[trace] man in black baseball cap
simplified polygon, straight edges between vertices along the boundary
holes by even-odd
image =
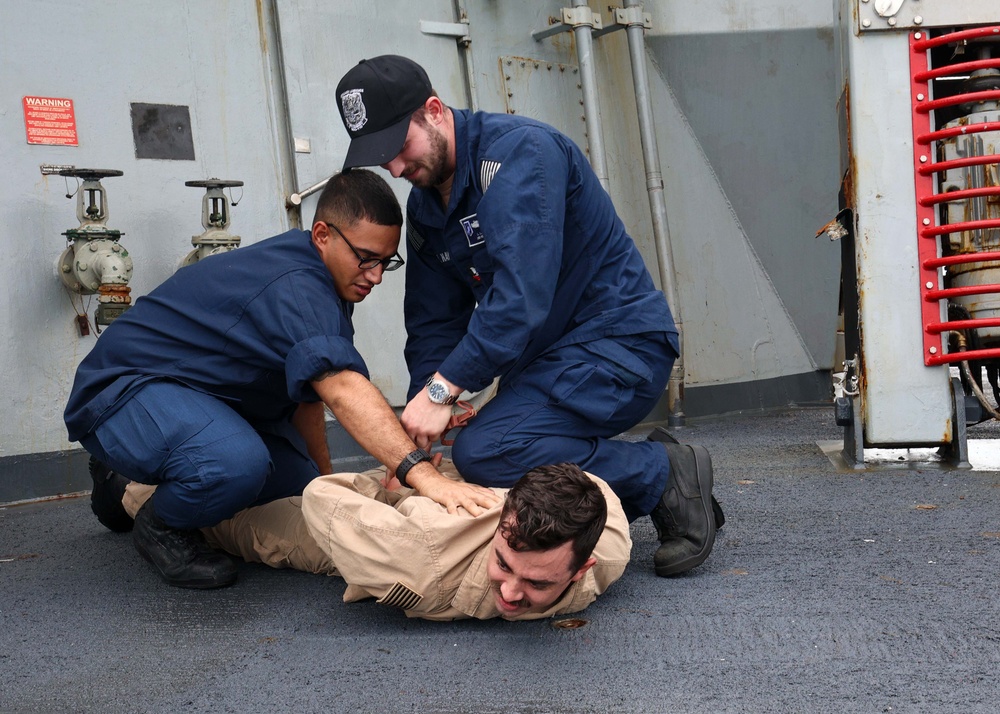
[[[395,55],[384,55],[361,61],[343,77],[337,88],[338,109],[351,138],[351,143],[343,167],[345,171],[353,167],[381,165],[393,159],[401,150],[405,141],[412,113],[421,107],[433,92],[429,78],[423,68],[408,58]]]
[[[418,447],[427,449],[447,431],[454,403],[463,392],[478,392],[500,377],[498,392],[462,430],[451,449],[455,465],[469,482],[491,487],[510,487],[533,465],[572,462],[604,479],[617,494],[630,521],[649,514],[661,539],[653,563],[658,576],[671,576],[694,568],[709,556],[724,518],[712,495],[714,479],[710,455],[703,447],[677,443],[668,433],[654,432],[646,442],[629,442],[610,438],[636,426],[658,404],[679,349],[678,333],[665,298],[655,285],[643,259],[583,152],[571,139],[552,127],[525,117],[448,108],[432,90],[425,73],[416,63],[398,56],[381,56],[360,64],[349,72],[337,89],[344,121],[352,140],[345,167],[374,164],[413,185],[407,203],[407,274],[403,309],[407,338],[404,354],[410,374],[407,402],[399,421]]]

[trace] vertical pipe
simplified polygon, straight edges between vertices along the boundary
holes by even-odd
[[[644,38],[644,28],[641,23],[631,22],[626,29],[635,91],[640,133],[646,176],[646,185],[651,208],[652,224],[661,285],[672,310],[679,335],[679,355],[674,365],[667,387],[668,424],[675,426],[684,425],[683,398],[684,384],[683,335],[681,306],[676,286],[664,193],[664,187],[656,138],[646,66]],[[625,8],[641,8],[640,0],[626,0]]]
[[[468,107],[473,112],[478,112],[477,88],[473,55],[470,36],[457,39],[462,50],[461,54],[466,76],[466,88]],[[454,8],[457,18],[457,22],[469,24],[465,0],[454,0]]]
[[[592,25],[582,24],[574,27],[573,31],[576,41],[578,61],[580,66],[581,84],[591,166],[605,191],[609,192],[608,172],[602,132],[599,106],[597,96],[596,78],[593,55]],[[587,0],[573,0],[573,8],[589,7]]]
[[[277,0],[257,0],[260,41],[264,64],[264,71],[267,82],[267,109],[269,121],[273,127],[275,139],[275,166],[278,176],[280,201],[284,204],[284,197],[294,194],[298,189],[298,183],[285,78]],[[300,228],[302,224],[301,209],[298,204],[286,205],[289,227]]]

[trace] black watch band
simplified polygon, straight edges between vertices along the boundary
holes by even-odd
[[[395,474],[401,485],[405,487],[408,487],[405,477],[412,467],[419,463],[426,461],[430,461],[432,457],[428,452],[422,449],[418,448],[407,455],[396,469]]]

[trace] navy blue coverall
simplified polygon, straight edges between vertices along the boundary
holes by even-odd
[[[156,513],[172,528],[209,527],[249,506],[298,493],[320,472],[290,419],[299,403],[321,401],[309,382],[326,371],[352,370],[368,376],[367,368],[353,344],[352,304],[340,301],[331,276],[305,230],[293,231],[207,259],[178,271],[111,324],[79,367],[64,416],[70,441],[79,441],[92,454],[131,480],[159,485],[153,497]]]
[[[407,337],[405,354],[410,374],[409,399],[418,393],[434,370],[465,390],[479,391],[500,375],[500,391],[460,433],[452,450],[456,465],[467,481],[508,488],[528,469],[547,463],[572,462],[607,481],[622,501],[630,520],[651,512],[666,486],[670,466],[662,445],[608,439],[642,421],[661,396],[678,350],[678,336],[667,302],[655,286],[636,247],[582,152],[569,138],[545,124],[520,117],[454,110],[457,166],[446,210],[436,189],[412,189],[407,206],[408,255],[404,306]]]

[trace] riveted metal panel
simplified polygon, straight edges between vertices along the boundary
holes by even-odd
[[[588,146],[579,67],[575,65],[517,56],[501,56],[498,61],[499,70],[503,83],[507,113],[525,116],[558,126],[586,152]],[[565,123],[568,115],[571,122]],[[571,121],[577,117],[579,121]]]

